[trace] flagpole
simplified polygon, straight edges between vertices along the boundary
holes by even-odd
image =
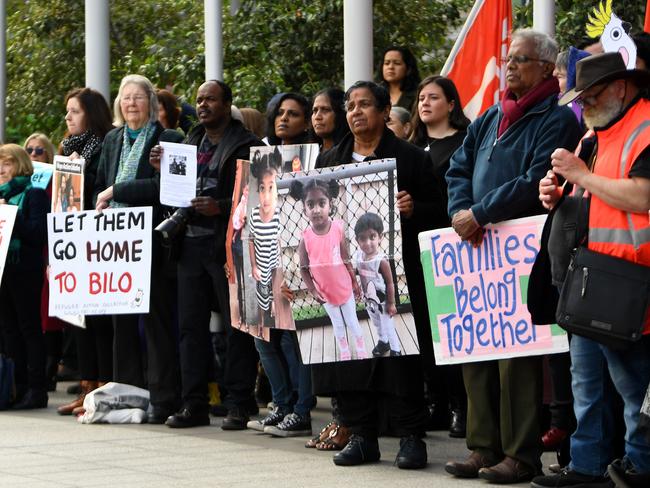
[[[452,67],[456,55],[463,43],[467,34],[480,10],[484,3],[484,0],[477,0],[471,10],[466,20],[442,69],[441,68],[440,76],[447,76]]]

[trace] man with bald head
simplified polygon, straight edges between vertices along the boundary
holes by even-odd
[[[232,92],[227,84],[216,80],[209,80],[202,84],[197,91],[196,108],[199,124],[189,133],[184,142],[197,146],[197,196],[193,200],[178,262],[178,307],[180,330],[180,353],[182,396],[182,406],[178,412],[158,412],[150,419],[176,429],[209,424],[208,388],[211,347],[209,328],[212,305],[216,296],[223,322],[226,328],[227,346],[224,382],[233,405],[221,427],[225,429],[245,429],[249,413],[256,405],[253,394],[257,370],[257,358],[252,336],[233,329],[230,324],[229,292],[224,267],[226,261],[225,244],[238,159],[248,160],[251,146],[263,145],[261,141],[231,116]],[[150,160],[152,165],[159,166],[162,149],[158,146],[151,151]]]

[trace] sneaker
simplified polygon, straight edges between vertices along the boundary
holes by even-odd
[[[311,418],[307,416],[302,416],[296,413],[289,413],[282,421],[276,425],[271,425],[264,428],[265,433],[275,436],[283,437],[306,436],[312,436]]]
[[[550,475],[538,476],[532,479],[531,483],[531,487],[536,488],[554,488],[569,487],[577,485],[584,485],[600,483],[607,481],[605,477],[583,474],[565,467],[559,473]]]
[[[390,350],[390,352],[389,356],[391,357],[395,357],[402,356],[402,355],[401,351]]]
[[[270,411],[267,416],[262,419],[249,421],[246,425],[247,428],[261,432],[265,432],[266,427],[274,426],[281,422],[284,418],[287,413],[284,409],[277,407]]]
[[[379,340],[376,345],[373,349],[371,354],[375,357],[380,357],[382,356],[390,350],[390,346],[388,342],[386,342]]]

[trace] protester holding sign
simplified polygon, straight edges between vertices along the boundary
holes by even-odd
[[[423,468],[427,463],[426,446],[421,439],[425,429],[427,417],[423,394],[423,381],[421,360],[433,361],[432,343],[418,249],[417,234],[430,226],[433,228],[447,222],[440,188],[435,180],[432,167],[423,151],[408,143],[397,138],[386,126],[390,109],[390,99],[387,90],[372,82],[359,81],[346,91],[347,120],[352,132],[330,151],[319,158],[317,166],[322,167],[357,161],[387,158],[397,158],[397,184],[396,205],[400,215],[403,238],[403,254],[410,296],[422,357],[406,356],[331,363],[312,366],[315,393],[336,396],[339,424],[351,429],[354,434],[344,449],[333,458],[337,465],[355,465],[379,460],[378,440],[380,419],[387,418],[391,432],[402,437],[396,462],[399,468]]]
[[[464,240],[477,247],[483,242],[483,225],[543,212],[536,194],[536,184],[550,166],[550,155],[555,147],[574,147],[580,136],[580,126],[571,111],[557,106],[559,84],[552,74],[557,53],[557,44],[545,34],[525,29],[514,33],[507,59],[507,90],[501,103],[495,105],[471,124],[462,146],[452,157],[447,175],[449,200],[448,208],[454,230]],[[448,462],[445,470],[458,477],[480,477],[492,482],[513,483],[529,480],[541,471],[540,423],[542,384],[541,357],[535,356],[463,364],[463,374],[468,397],[467,446],[473,452],[465,462]]]
[[[94,209],[93,198],[97,171],[104,137],[112,128],[110,110],[104,96],[92,88],[74,88],[65,96],[67,133],[61,144],[63,155],[75,159],[81,156],[84,160],[83,173],[84,210]],[[113,373],[112,352],[113,333],[110,316],[103,315],[99,316],[87,316],[85,320],[85,328],[72,327],[77,350],[78,367],[81,379],[81,394],[73,401],[58,408],[58,413],[64,415],[73,413],[74,409],[82,406],[85,395],[97,387],[112,380]]]
[[[0,145],[0,205],[14,205],[18,208],[0,288],[0,326],[6,355],[13,359],[15,364],[16,400],[13,409],[47,408],[48,398],[45,371],[46,353],[40,318],[40,300],[44,264],[42,252],[47,240],[46,221],[49,203],[45,190],[31,187],[31,176],[33,169],[28,153],[17,144]]]
[[[114,122],[118,127],[107,134],[102,148],[94,193],[97,211],[118,207],[148,205],[153,206],[153,225],[157,225],[163,218],[163,209],[159,202],[159,174],[149,163],[149,152],[159,141],[180,142],[182,136],[179,132],[163,128],[158,121],[158,103],[154,87],[148,79],[139,75],[128,75],[122,79],[114,105]],[[152,249],[150,312],[143,317],[147,349],[148,368],[146,373],[149,381],[145,381],[142,362],[142,350],[138,328],[139,315],[114,315],[113,380],[141,387],[148,384],[154,409],[150,421],[161,423],[176,410],[179,400],[179,371],[177,357],[176,327],[173,321],[176,285],[174,278],[173,267],[160,244],[155,242]]]
[[[257,407],[253,396],[257,367],[257,359],[252,336],[231,328],[228,286],[224,266],[226,259],[225,244],[238,159],[247,159],[251,146],[262,145],[261,141],[238,121],[231,117],[232,93],[229,86],[220,81],[211,80],[202,84],[197,91],[196,108],[200,124],[190,131],[184,142],[197,147],[197,197],[192,200],[192,206],[178,210],[175,214],[184,213],[187,226],[180,234],[181,249],[178,264],[178,292],[180,335],[180,360],[182,380],[182,404],[180,409],[163,421],[171,428],[183,428],[209,424],[208,383],[214,379],[208,378],[211,350],[209,332],[210,315],[215,297],[225,326],[227,341],[224,380],[232,405],[223,424],[224,429],[244,429],[251,413],[256,413]],[[155,146],[150,153],[150,163],[158,168],[163,149]],[[195,286],[200,281],[204,286]]]

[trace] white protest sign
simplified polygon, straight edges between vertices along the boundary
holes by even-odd
[[[1,282],[4,268],[9,248],[10,240],[18,208],[17,206],[12,205],[2,204],[0,207],[0,284]]]
[[[159,143],[163,149],[160,171],[161,178],[160,185],[160,201],[162,204],[174,207],[190,207],[192,199],[196,197],[197,175],[197,147],[192,145],[164,142]]]
[[[131,207],[133,208],[107,209],[100,214],[95,211],[48,214],[48,248],[50,267],[49,290],[50,288],[49,316],[66,315],[139,314],[149,312],[152,230],[152,207]]]

